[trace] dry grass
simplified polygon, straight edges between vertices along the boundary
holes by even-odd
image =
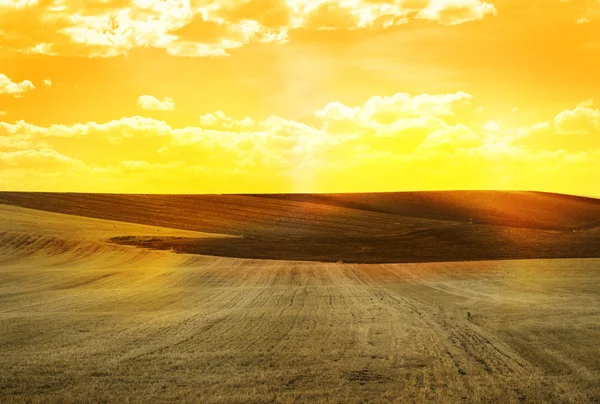
[[[108,244],[101,239],[112,234],[183,236],[175,231],[126,224],[127,229],[116,228],[119,224],[3,206],[0,213],[0,402],[265,402],[320,401],[354,403],[363,402],[599,402],[600,389],[600,260],[543,260],[452,263],[364,265],[334,263],[267,261],[184,255]]]

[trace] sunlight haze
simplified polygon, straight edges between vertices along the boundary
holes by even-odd
[[[447,0],[250,0],[246,1],[160,0],[0,0],[0,187],[4,190],[151,193],[226,193],[341,192],[470,189],[532,190],[600,196],[600,74],[600,1]]]

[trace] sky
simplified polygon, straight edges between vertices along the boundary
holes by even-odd
[[[600,0],[16,0],[0,0],[0,190],[149,193],[361,192],[465,189],[536,190],[600,197]]]

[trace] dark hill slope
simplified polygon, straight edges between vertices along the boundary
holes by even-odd
[[[300,201],[338,206],[410,217],[463,222],[472,221],[476,223],[528,228],[561,230],[589,228],[600,225],[600,200],[591,198],[557,194],[536,192],[478,191],[435,191],[427,192],[375,193],[331,194],[291,194],[255,195],[259,197],[293,201]]]
[[[198,231],[249,236],[272,237],[292,236],[298,237],[335,236],[391,236],[434,227],[446,227],[454,224],[384,213],[364,211],[336,205],[269,198],[260,198],[243,195],[147,195],[52,193],[22,193],[0,192],[0,203],[60,213]]]
[[[112,240],[117,243],[200,254],[252,258],[380,263],[532,258],[569,258],[600,257],[600,201],[593,199],[552,194],[521,192],[456,192],[302,195],[131,195],[0,192],[0,203],[67,214],[239,236],[235,238],[201,239],[154,237],[150,240],[124,236]]]

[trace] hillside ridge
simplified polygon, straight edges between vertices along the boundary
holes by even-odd
[[[201,236],[175,237],[154,234],[150,237],[137,237],[124,233],[106,239],[113,243],[192,254],[242,258],[302,261],[376,263],[462,261],[550,258],[600,258],[600,205],[598,201],[537,193],[482,192],[297,195],[148,195],[25,193],[0,193],[0,203],[65,214],[232,236],[227,238],[210,238]]]

